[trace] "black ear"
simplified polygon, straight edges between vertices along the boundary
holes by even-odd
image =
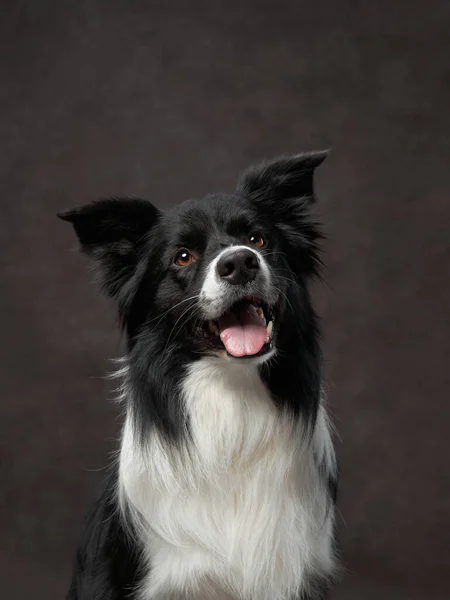
[[[80,242],[82,250],[98,261],[103,277],[104,286],[107,292],[113,296],[123,298],[136,270],[141,250],[146,239],[148,233],[158,221],[160,213],[150,202],[138,199],[106,199],[81,207],[59,213],[58,217],[72,224]]]
[[[314,200],[314,184],[313,177],[315,169],[324,161],[328,154],[328,150],[309,152],[296,155],[276,158],[272,161],[253,166],[244,172],[238,183],[237,190],[245,195],[251,200],[265,199],[270,200],[281,200],[291,198],[306,198],[310,200]]]

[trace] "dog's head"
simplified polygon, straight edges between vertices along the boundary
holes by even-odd
[[[326,158],[327,152],[316,152],[282,158],[250,168],[242,175],[234,194],[211,194],[200,200],[187,201],[166,212],[162,212],[146,201],[134,199],[117,199],[105,200],[59,214],[61,218],[73,224],[83,250],[97,261],[101,269],[105,290],[118,301],[121,318],[127,330],[130,344],[140,336],[152,333],[164,341],[166,350],[172,343],[199,354],[211,354],[225,358],[252,358],[262,362],[276,351],[277,341],[289,324],[286,314],[293,309],[289,297],[305,285],[306,278],[317,273],[319,231],[308,212],[314,199],[313,180],[314,169]]]

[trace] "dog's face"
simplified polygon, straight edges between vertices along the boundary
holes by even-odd
[[[257,208],[239,195],[216,194],[197,201],[188,201],[162,217],[156,233],[163,242],[164,250],[155,269],[150,251],[147,256],[148,269],[159,282],[151,311],[155,316],[165,314],[166,323],[171,326],[170,336],[188,338],[192,348],[202,353],[210,353],[238,358],[268,355],[272,347],[275,314],[279,309],[281,295],[285,293],[288,266],[282,256],[276,230]]]
[[[106,291],[118,300],[120,313],[132,344],[136,336],[160,334],[167,348],[172,343],[199,354],[212,354],[222,358],[266,360],[276,351],[278,337],[289,324],[286,314],[293,308],[289,298],[297,287],[304,286],[308,276],[315,274],[318,263],[317,242],[320,234],[308,215],[309,206],[313,200],[313,170],[324,160],[326,153],[320,152],[284,158],[248,170],[242,177],[234,194],[211,194],[200,200],[185,202],[164,214],[148,202],[140,200],[106,200],[59,215],[73,223],[84,251],[100,261]]]

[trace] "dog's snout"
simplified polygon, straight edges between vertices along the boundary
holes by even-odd
[[[249,249],[241,248],[226,253],[217,261],[217,272],[219,277],[224,280],[233,285],[243,285],[255,279],[260,268],[260,264],[259,259],[256,253]]]

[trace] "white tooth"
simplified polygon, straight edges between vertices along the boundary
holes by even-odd
[[[258,307],[256,311],[259,317],[264,321],[264,325],[266,325],[266,321],[264,312],[262,308],[260,307]]]
[[[267,326],[267,337],[270,339],[272,337],[273,327],[273,320],[272,322],[271,320]]]
[[[215,326],[214,321],[210,320],[208,321],[208,325],[210,333],[214,334],[215,332],[214,327],[215,329]]]

